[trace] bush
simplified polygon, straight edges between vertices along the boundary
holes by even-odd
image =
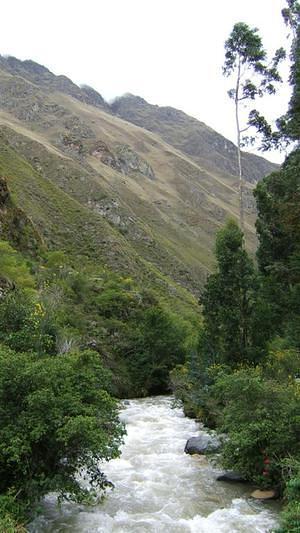
[[[51,354],[55,353],[55,349],[57,329],[53,318],[48,314],[46,309],[41,305],[37,299],[32,297],[21,291],[16,290],[9,293],[3,301],[0,301],[0,340],[16,351],[33,351],[39,353],[47,353]]]
[[[23,520],[26,513],[26,504],[21,502],[17,500],[16,495],[12,491],[4,495],[0,495],[0,533],[25,533],[25,528],[20,524]]]
[[[10,244],[5,241],[0,241],[0,276],[8,280],[11,284],[15,284],[19,287],[29,290],[33,289],[35,285],[34,279],[30,272],[29,268],[26,262],[20,253],[10,246]]]
[[[283,474],[286,484],[284,495],[287,504],[281,514],[281,526],[277,533],[288,533],[292,532],[297,533],[300,531],[300,457],[296,458],[289,457],[282,462]]]
[[[39,357],[35,355],[17,354],[3,347],[0,350],[0,493],[4,494],[12,489],[16,491],[20,500],[34,502],[49,491],[57,491],[63,496],[81,501],[89,495],[90,490],[81,486],[77,476],[78,472],[84,472],[92,488],[105,489],[108,482],[100,471],[98,464],[100,459],[108,460],[118,456],[123,433],[123,429],[118,419],[117,404],[109,395],[110,375],[101,365],[98,354],[89,351],[53,357]]]
[[[186,331],[185,324],[176,317],[157,306],[152,306],[142,312],[138,325],[130,338],[131,349],[128,352],[127,361],[130,375],[135,388],[135,393],[142,395],[166,393],[170,387],[170,382],[169,373],[176,365],[184,362],[186,353],[186,340],[187,336]]]
[[[260,368],[246,368],[237,371],[230,375],[224,375],[220,377],[212,388],[212,393],[219,406],[218,423],[220,430],[226,432],[229,438],[224,447],[223,454],[224,465],[240,472],[247,478],[263,486],[280,484],[282,480],[281,461],[290,454],[298,456],[300,452],[300,416],[300,386],[293,379],[280,383],[273,380],[265,379]],[[268,466],[264,465],[264,460],[268,460]]]

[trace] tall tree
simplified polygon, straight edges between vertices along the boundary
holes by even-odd
[[[267,55],[258,32],[257,28],[251,28],[243,22],[240,22],[235,24],[231,33],[225,44],[225,62],[223,68],[223,72],[225,76],[234,76],[236,86],[228,91],[229,96],[234,100],[235,108],[235,115],[237,138],[237,150],[239,185],[240,217],[240,225],[243,232],[244,228],[243,176],[242,164],[241,149],[245,141],[252,142],[254,137],[248,137],[242,138],[242,134],[246,132],[252,125],[249,121],[244,127],[241,126],[240,113],[240,107],[249,101],[253,100],[257,97],[261,97],[265,94],[275,94],[275,88],[274,82],[282,81],[277,68],[280,61],[285,56],[284,49],[277,50],[273,59],[269,65],[266,64]]]
[[[292,0],[287,0],[288,7],[282,10],[283,17],[287,25],[291,28],[293,37],[290,56],[291,62],[290,83],[292,87],[292,96],[289,105],[288,111],[283,121],[279,121],[279,126],[283,124],[283,129],[286,136],[299,143],[300,135],[300,5],[298,1]]]
[[[255,191],[255,196],[257,201],[258,217],[256,225],[259,239],[258,258],[259,266],[265,280],[266,296],[272,305],[277,321],[278,333],[288,334],[300,348],[300,149],[296,149],[286,160],[281,170],[267,177],[259,183]]]
[[[243,246],[243,234],[234,220],[230,220],[217,236],[216,244],[217,272],[209,276],[200,301],[203,307],[203,330],[200,341],[201,358],[206,366],[216,363],[224,363],[234,367],[243,361],[254,362],[259,360],[265,346],[267,330],[265,321],[268,315],[264,311],[257,292],[258,282],[253,263]]]
[[[258,260],[260,269],[265,279],[265,287],[269,287],[268,296],[269,300],[276,312],[279,332],[286,334],[300,348],[300,150],[299,146],[300,134],[300,3],[294,0],[287,0],[287,7],[282,11],[284,19],[293,31],[293,38],[291,56],[291,68],[290,81],[292,88],[292,94],[287,114],[278,122],[281,127],[278,133],[280,137],[292,142],[296,142],[293,152],[287,157],[281,169],[267,177],[258,184],[255,193],[258,208],[257,231],[259,239]]]

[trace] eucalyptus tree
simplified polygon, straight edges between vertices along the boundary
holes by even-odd
[[[257,28],[251,28],[243,22],[240,22],[235,24],[229,37],[225,43],[225,60],[223,68],[223,72],[225,76],[229,76],[234,78],[234,87],[228,91],[229,97],[234,100],[235,108],[235,115],[237,138],[237,150],[239,185],[240,217],[240,225],[242,230],[244,230],[243,175],[241,149],[245,142],[253,142],[255,138],[247,136],[243,138],[241,135],[252,127],[250,111],[247,123],[241,127],[240,111],[242,105],[247,107],[250,101],[254,101],[257,97],[261,97],[265,94],[275,94],[275,82],[282,81],[277,68],[279,63],[285,56],[285,51],[281,48],[276,51],[275,55],[269,65],[267,62],[267,55]]]
[[[300,133],[300,93],[299,89],[300,83],[300,3],[296,0],[286,0],[286,7],[282,9],[282,15],[285,23],[288,27],[290,31],[288,37],[291,41],[290,52],[289,57],[291,65],[290,70],[289,83],[292,89],[292,93],[287,112],[276,120],[276,127],[274,130],[264,116],[260,114],[256,109],[252,110],[249,116],[249,124],[254,127],[261,137],[261,150],[267,151],[273,148],[278,149],[286,148],[291,145],[295,148],[299,147]]]

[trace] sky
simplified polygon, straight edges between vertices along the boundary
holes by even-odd
[[[224,43],[236,22],[242,21],[259,29],[266,49],[272,54],[279,46],[286,45],[287,30],[283,23],[280,12],[286,0],[97,0],[2,0],[1,11],[0,54],[16,56],[21,59],[31,59],[45,65],[54,73],[67,75],[76,83],[90,85],[100,92],[105,99],[109,100],[128,92],[141,96],[153,104],[171,106],[180,109],[204,122],[231,140],[236,139],[233,104],[228,98],[227,91],[231,86],[230,81],[222,76],[222,66],[224,59]],[[260,102],[260,108],[271,121],[285,112],[289,98],[288,83],[283,83],[277,96]],[[273,161],[280,162],[284,155],[275,152],[264,155]]]

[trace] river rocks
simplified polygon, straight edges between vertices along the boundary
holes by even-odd
[[[277,494],[275,490],[256,490],[251,493],[251,497],[261,500],[268,500],[275,499],[277,498]]]
[[[185,453],[192,455],[195,454],[203,454],[211,452],[215,452],[219,450],[221,443],[219,439],[215,436],[213,436],[208,434],[204,434],[197,437],[193,437],[189,438],[186,444],[184,449]]]
[[[220,475],[216,478],[218,482],[219,481],[232,482],[232,483],[237,482],[243,483],[247,481],[245,478],[238,473],[233,471],[228,471],[230,472],[226,472]]]

